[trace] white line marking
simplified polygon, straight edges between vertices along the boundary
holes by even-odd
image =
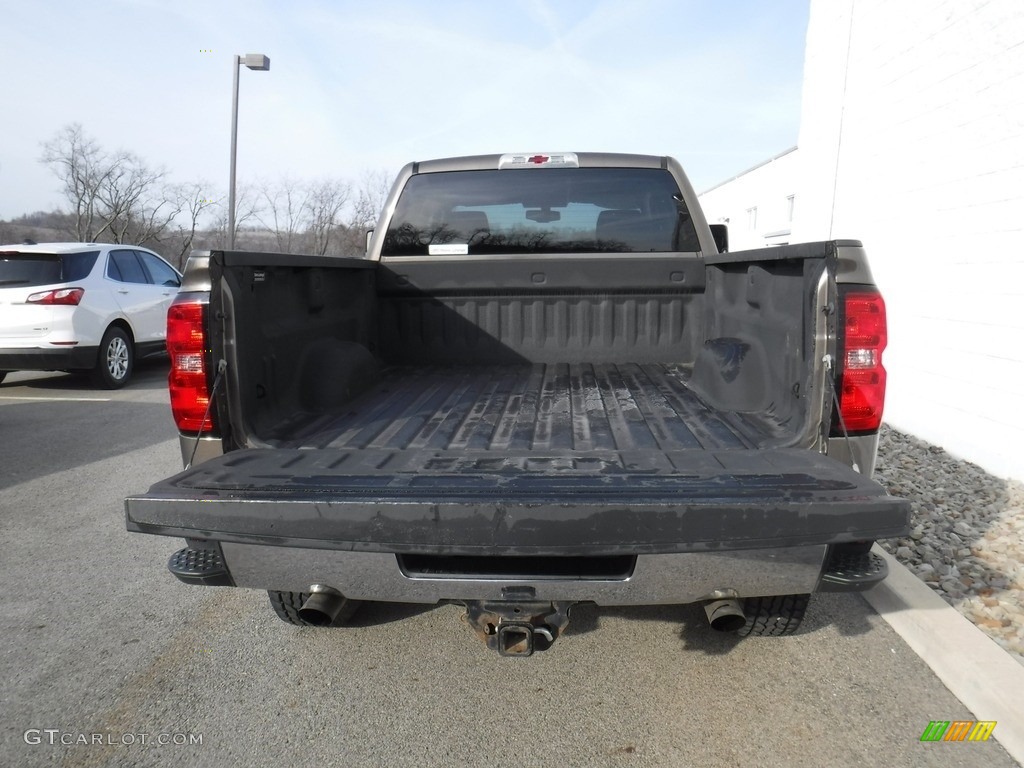
[[[28,397],[8,396],[0,395],[0,400],[36,401],[39,402],[110,402],[111,398],[57,397]]]
[[[1024,761],[1024,702],[1019,694],[1024,688],[1024,668],[994,641],[947,603],[894,558],[875,544],[871,550],[888,560],[890,570],[887,579],[861,595],[929,667],[945,685],[977,718],[997,720],[999,725],[992,735],[1016,761]]]

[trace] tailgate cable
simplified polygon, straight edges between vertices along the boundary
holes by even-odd
[[[214,402],[217,391],[228,365],[225,359],[218,360],[217,373],[210,394],[207,407],[198,431],[195,437],[195,443],[190,457],[188,462],[183,469],[187,470],[191,467],[198,449],[200,439],[203,431],[209,420],[210,412]]]
[[[826,354],[821,361],[825,364],[826,374],[826,381],[831,392],[835,415],[837,416],[838,422],[850,456],[852,467],[858,474],[862,472],[854,457],[852,446],[843,417],[833,377],[833,360],[831,354]]]

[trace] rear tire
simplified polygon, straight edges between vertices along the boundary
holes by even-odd
[[[736,632],[740,636],[779,636],[793,634],[799,628],[807,608],[810,594],[793,594],[776,596],[750,597],[743,600],[743,607],[746,618],[746,624]]]
[[[273,591],[268,591],[270,603],[278,617],[287,623],[298,626],[321,626],[305,620],[299,614],[299,610],[309,597],[311,593],[304,593]],[[332,627],[342,626],[348,622],[361,605],[361,601],[344,598],[345,604],[335,621],[328,626]]]
[[[134,351],[132,342],[127,333],[121,328],[117,326],[111,326],[103,336],[98,353],[97,362],[92,374],[94,382],[99,386],[106,389],[117,389],[123,387],[129,380],[132,373],[134,361]]]

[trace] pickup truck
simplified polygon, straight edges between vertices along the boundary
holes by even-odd
[[[859,241],[839,240],[729,253],[723,227],[709,226],[679,162],[669,157],[595,153],[470,156],[408,164],[399,174],[362,259],[216,250],[193,252],[168,317],[171,404],[186,470],[125,501],[129,531],[184,538],[186,546],[170,558],[169,571],[188,584],[266,589],[278,617],[295,625],[338,626],[350,618],[361,601],[461,604],[480,639],[503,656],[526,656],[549,647],[567,627],[573,605],[702,604],[712,628],[747,635],[787,635],[798,628],[813,592],[868,589],[886,576],[885,562],[870,551],[873,541],[907,534],[911,508],[871,480],[885,391],[886,312]]]

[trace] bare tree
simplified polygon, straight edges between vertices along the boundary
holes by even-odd
[[[237,248],[252,244],[248,234],[242,227],[248,223],[259,222],[262,214],[262,195],[256,186],[246,183],[240,183],[236,185],[235,206],[235,227],[234,238]],[[223,248],[227,241],[228,220],[226,203],[218,201],[213,204],[221,208],[222,212],[216,222],[217,239]]]
[[[5,221],[0,221],[0,244],[11,244],[16,242],[19,238],[18,231],[12,223]]]
[[[184,202],[167,182],[167,173],[163,168],[154,169],[138,156],[128,151],[104,152],[96,141],[86,136],[80,124],[73,124],[63,128],[48,142],[43,145],[42,162],[48,165],[62,182],[65,197],[71,205],[75,227],[69,232],[81,242],[104,240],[120,243],[155,244],[165,239],[172,230],[172,225],[184,209]]]
[[[307,234],[310,248],[313,253],[323,255],[328,253],[333,239],[341,223],[341,214],[349,200],[351,193],[350,185],[337,179],[323,179],[311,184],[308,189],[307,200]]]
[[[289,253],[294,249],[301,250],[300,240],[305,228],[305,221],[307,210],[308,191],[305,185],[289,177],[284,177],[274,186],[265,181],[261,185],[260,194],[265,205],[259,218],[260,222],[275,235],[278,251]]]
[[[201,181],[189,184],[178,184],[172,188],[178,209],[180,213],[176,220],[175,254],[174,259],[175,265],[181,270],[196,238],[200,220],[204,213],[211,210],[218,205],[219,201],[209,195],[209,184]]]
[[[385,171],[381,169],[367,171],[362,175],[352,217],[349,223],[350,227],[366,230],[374,227],[383,208],[391,188],[391,176]]]
[[[382,210],[391,186],[390,176],[384,170],[366,171],[362,175],[347,217],[343,225],[339,227],[338,242],[334,251],[344,255],[357,256],[365,252],[367,232],[374,228]]]
[[[110,160],[95,141],[85,135],[81,125],[76,123],[64,127],[48,142],[44,143],[41,161],[50,166],[62,183],[65,197],[71,205],[76,227],[72,233],[79,241],[93,241],[107,226],[100,212],[100,191],[113,169]]]
[[[25,214],[7,221],[0,221],[0,243],[19,243],[27,239],[38,242],[50,242],[62,239],[70,232],[74,232],[74,215],[53,211],[37,211],[29,214]]]
[[[309,252],[321,255],[337,252],[340,248],[339,234],[343,234],[346,228],[344,214],[351,198],[351,185],[338,178],[326,178],[306,183],[285,176],[275,183],[264,181],[259,183],[259,198],[262,208],[256,216],[277,249],[283,252]]]
[[[166,169],[152,167],[135,154],[126,151],[106,152],[75,123],[62,128],[50,141],[44,143],[41,159],[62,182],[64,195],[71,207],[66,231],[81,241],[106,240],[119,243],[161,244],[179,267],[197,239],[207,247],[216,247],[227,238],[227,211],[220,216],[212,229],[202,231],[200,218],[222,204],[213,198],[204,183],[170,184]],[[277,250],[287,252],[307,251],[322,255],[331,254],[357,255],[364,252],[366,232],[376,224],[390,187],[389,175],[379,170],[364,173],[357,187],[335,176],[308,183],[285,177],[275,184],[239,185],[236,193],[235,240],[242,247]]]
[[[249,223],[249,228],[253,229],[252,224],[259,221],[262,209],[258,191],[253,186],[247,184],[238,186],[236,191],[235,232],[235,239],[237,243],[244,224]]]
[[[132,153],[119,152],[110,156],[109,170],[99,188],[98,198],[106,225],[97,232],[96,236],[104,235],[104,230],[108,230],[112,241],[117,243],[158,241],[180,210],[175,208],[173,199],[169,199],[162,187],[166,176],[166,171],[150,169],[142,159]]]

